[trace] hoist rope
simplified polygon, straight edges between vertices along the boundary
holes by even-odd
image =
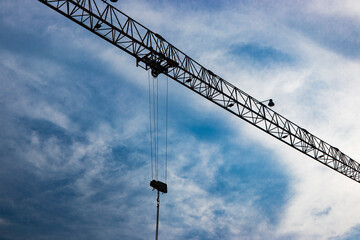
[[[156,161],[157,159],[156,166],[156,179],[159,179],[159,123],[158,119],[159,115],[159,82],[157,77],[156,79],[156,143],[157,141],[156,150]]]
[[[154,179],[154,173],[153,168],[154,170],[153,161],[153,146],[152,142],[153,138],[152,133],[152,114],[151,107],[152,109],[151,98],[151,89],[150,76],[150,72],[148,72],[148,85],[149,109],[149,123],[150,141],[150,150],[151,168],[151,178]]]
[[[168,152],[167,154],[168,140],[168,77],[167,75],[166,82],[166,133],[165,137],[166,139],[165,143],[166,141],[165,148],[165,184],[167,181],[167,156]]]
[[[152,91],[153,103],[153,120],[154,142],[154,158],[155,164],[154,168],[155,174],[155,179],[157,179],[157,150],[156,152],[157,147],[156,126],[156,110],[155,103],[156,105],[155,98],[155,83],[153,76],[152,79],[152,87],[153,93]]]
[[[150,72],[148,72],[148,94],[149,108],[150,146],[151,175],[152,179],[159,180],[159,174],[160,172],[162,176],[163,171],[162,170],[159,172],[159,164],[164,167],[164,178],[167,183],[167,167],[168,137],[168,97],[169,93],[168,88],[168,77],[166,78],[166,82],[165,89],[166,87],[165,104],[165,151],[160,152],[165,153],[164,159],[160,164],[159,153],[160,147],[159,136],[164,136],[159,133],[159,98],[159,90],[164,87],[160,88],[159,83],[159,79],[154,77],[150,75]]]

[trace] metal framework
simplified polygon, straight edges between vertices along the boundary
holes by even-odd
[[[337,148],[325,142],[269,108],[262,103],[204,67],[175,47],[158,34],[153,32],[144,26],[111,5],[105,0],[38,0],[41,2],[129,54],[136,58],[136,65],[150,71],[154,77],[164,74],[233,114],[299,151],[355,181],[360,182],[360,164],[342,152]]]

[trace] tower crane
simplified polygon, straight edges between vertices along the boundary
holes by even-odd
[[[277,139],[293,148],[355,181],[360,183],[360,164],[335,147],[322,140],[271,109],[262,102],[249,95],[232,84],[204,67],[167,41],[160,35],[152,31],[110,4],[105,0],[39,0],[39,1],[127,53],[136,58],[136,65],[146,70],[150,70],[153,77],[163,74],[171,78],[196,93]],[[167,191],[166,187],[160,182],[151,182],[152,186],[159,189],[163,192]],[[118,0],[109,0],[113,3]]]
[[[167,41],[160,35],[154,32],[113,6],[106,0],[37,0],[105,40],[135,58],[137,66],[151,72],[152,77],[156,78],[159,74],[163,74],[243,120],[256,127],[280,141],[321,163],[355,181],[360,183],[360,164],[335,147],[322,140],[268,107],[274,104],[270,98],[268,106],[256,99],[201,65]],[[156,240],[158,232],[159,202],[159,192],[167,193],[167,184],[153,179],[149,185],[158,191],[157,206]],[[118,0],[109,0],[114,3]]]
[[[110,43],[132,56],[136,59],[136,65],[146,70],[150,70],[153,77],[163,74],[167,76],[219,106],[284,143],[308,156],[355,181],[360,183],[360,164],[335,147],[317,137],[271,109],[262,102],[249,95],[232,84],[204,67],[164,39],[161,35],[150,30],[104,0],[99,4],[97,0],[38,0],[42,3],[85,28]],[[152,182],[152,185],[164,192],[168,190],[160,183]],[[118,0],[110,0],[115,3]]]

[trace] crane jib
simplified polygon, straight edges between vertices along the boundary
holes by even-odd
[[[336,148],[310,133],[305,129],[300,127],[233,85],[202,66],[168,42],[158,34],[153,32],[105,1],[87,0],[39,0],[39,1],[87,29],[117,47],[136,58],[136,65],[150,71],[154,77],[164,74],[228,111],[272,136],[310,157],[340,173],[360,183],[360,164]]]

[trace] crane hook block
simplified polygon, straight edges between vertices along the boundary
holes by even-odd
[[[159,181],[153,180],[150,182],[150,186],[159,191],[163,193],[167,193],[167,184]]]

